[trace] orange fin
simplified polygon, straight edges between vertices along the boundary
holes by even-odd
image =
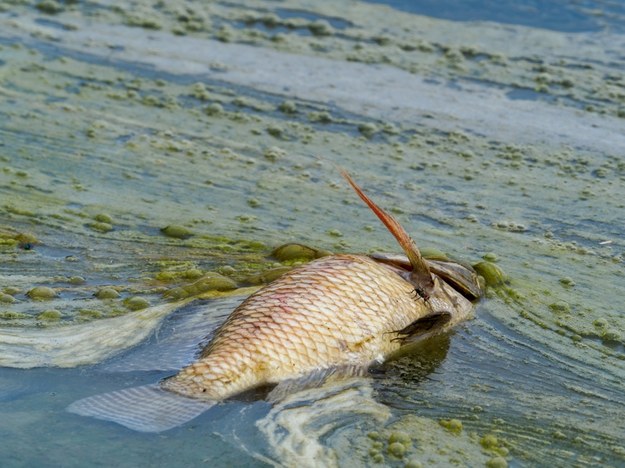
[[[387,213],[372,201],[362,190],[345,170],[341,169],[340,172],[360,197],[370,208],[383,223],[396,239],[404,251],[408,258],[412,267],[411,278],[414,283],[420,286],[425,292],[429,292],[434,285],[434,282],[429,268],[415,243],[405,230],[393,216]]]

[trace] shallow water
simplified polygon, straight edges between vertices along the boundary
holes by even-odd
[[[302,464],[357,466],[378,463],[402,467],[409,459],[429,465],[508,463],[512,466],[619,466],[625,464],[625,396],[625,319],[620,301],[624,272],[625,87],[623,37],[618,31],[618,8],[598,2],[592,14],[571,3],[573,28],[537,23],[530,27],[431,19],[376,4],[290,1],[279,4],[251,0],[236,4],[217,2],[202,7],[184,1],[110,6],[108,2],[64,5],[53,2],[0,4],[0,238],[0,425],[2,466],[82,466],[86,465],[152,466]],[[424,248],[434,248],[473,263],[489,258],[509,275],[509,284],[492,290],[476,309],[476,317],[453,334],[373,371],[370,376],[317,392],[299,394],[274,406],[260,400],[226,402],[186,425],[159,435],[136,434],[121,427],[64,412],[72,401],[98,393],[155,382],[180,366],[224,313],[212,302],[226,290],[259,284],[281,263],[270,257],[273,246],[294,241],[332,251],[398,251],[389,235],[346,187],[334,165],[346,167],[379,204],[390,209]],[[185,317],[202,318],[202,310],[217,314],[195,336],[173,326]],[[403,456],[390,455],[388,439],[393,430],[407,433],[413,442]],[[54,297],[41,301],[43,292],[27,294],[36,286],[52,287]],[[174,347],[184,351],[172,365]],[[200,292],[204,302],[186,302]],[[345,402],[357,398],[359,412]]]

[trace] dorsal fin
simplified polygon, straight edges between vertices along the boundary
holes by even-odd
[[[340,172],[360,197],[370,208],[383,223],[396,239],[406,254],[412,267],[411,279],[415,285],[418,285],[423,292],[429,293],[433,287],[434,283],[430,270],[415,243],[405,230],[393,216],[387,213],[372,201],[362,190],[345,170],[341,169]]]

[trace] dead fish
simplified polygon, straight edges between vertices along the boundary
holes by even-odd
[[[231,313],[193,363],[158,384],[127,389],[87,398],[71,404],[69,411],[114,421],[138,431],[162,431],[186,422],[218,402],[257,387],[301,380],[334,372],[338,369],[362,369],[383,360],[407,344],[445,331],[469,317],[473,308],[473,303],[481,294],[478,278],[471,268],[454,262],[429,261],[423,258],[415,243],[397,221],[373,202],[344,170],[343,176],[395,237],[405,253],[405,257],[342,254],[323,257],[292,270],[250,296]]]

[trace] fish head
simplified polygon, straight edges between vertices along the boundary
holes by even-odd
[[[449,285],[457,292],[472,302],[480,299],[484,292],[483,287],[479,276],[471,266],[466,264],[445,258],[436,258],[436,259],[424,258],[430,272]],[[368,256],[378,262],[394,268],[395,271],[408,279],[411,277],[405,272],[411,272],[413,267],[410,261],[406,255],[399,254],[375,252]]]
[[[415,289],[415,299],[423,301],[429,305],[434,313],[439,311],[447,329],[469,317],[473,310],[474,303],[482,297],[483,289],[480,278],[471,266],[448,259],[424,259],[428,267],[433,281],[432,285],[427,291],[421,288],[420,284],[412,275],[413,267],[408,257],[401,254],[375,253],[368,255],[375,261],[384,265],[413,285]]]
[[[434,285],[427,300],[432,311],[436,314],[441,314],[445,319],[439,324],[441,331],[449,329],[461,322],[469,318],[472,314],[474,309],[473,296],[467,296],[467,290],[464,286],[464,275],[459,282],[457,276],[451,280],[432,272]]]

